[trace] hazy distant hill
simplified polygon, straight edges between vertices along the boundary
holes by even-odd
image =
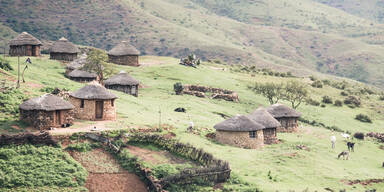
[[[373,19],[368,14],[360,13],[358,6],[348,6],[344,3],[346,11],[339,7],[336,1],[330,1],[326,4],[305,0],[282,0],[278,1],[260,0],[241,1],[235,0],[218,1],[214,0],[76,0],[69,1],[41,0],[24,1],[20,0],[10,1],[2,0],[0,4],[0,22],[18,32],[27,31],[42,39],[55,40],[64,35],[75,43],[109,49],[123,39],[128,40],[144,54],[162,55],[179,57],[194,52],[204,59],[220,59],[231,64],[237,63],[255,65],[262,67],[294,71],[303,74],[308,74],[312,71],[318,71],[347,77],[384,87],[383,52],[384,34],[384,27]],[[369,11],[369,6],[380,1],[370,3],[364,3]]]

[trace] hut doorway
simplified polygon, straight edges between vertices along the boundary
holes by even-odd
[[[103,117],[103,101],[96,101],[96,119],[102,119]]]
[[[37,56],[36,53],[36,46],[32,46],[32,56]]]
[[[61,117],[61,111],[57,110],[55,111],[56,121],[56,125],[61,125],[62,124]]]

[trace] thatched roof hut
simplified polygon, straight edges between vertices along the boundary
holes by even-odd
[[[252,113],[248,115],[248,117],[256,122],[257,122],[263,125],[266,128],[263,130],[264,138],[264,143],[267,144],[271,144],[276,142],[277,140],[276,129],[282,125],[264,108],[261,107],[257,109]]]
[[[140,82],[134,78],[124,71],[121,71],[120,73],[113,76],[108,79],[104,82],[106,88],[124,92],[125,93],[133,95],[137,97],[138,95],[138,87]]]
[[[30,34],[26,32],[23,32],[9,42],[10,46],[9,54],[12,56],[40,56],[40,47],[42,44],[39,40]]]
[[[298,129],[298,119],[301,115],[301,113],[289,107],[282,104],[274,104],[267,108],[267,110],[273,117],[279,121],[281,125],[277,129],[278,132],[296,132]]]
[[[78,59],[75,59],[75,60],[71,62],[66,65],[66,75],[67,75],[71,72],[76,69],[78,69],[82,68],[85,64],[87,60],[85,59],[87,59],[87,55],[86,54],[82,54]]]
[[[77,48],[77,46],[67,40],[67,39],[63,37],[54,43],[50,49],[50,59],[58,60],[71,61],[75,60],[77,58],[77,54],[81,51]]]
[[[240,147],[249,148],[258,148],[263,146],[264,142],[263,132],[264,126],[254,121],[246,116],[243,115],[239,116],[235,116],[217,124],[213,127],[216,129],[216,138],[219,142]]]
[[[75,114],[76,118],[88,120],[116,120],[116,111],[114,102],[117,96],[109,92],[106,88],[94,81],[85,86],[78,90],[70,94],[70,99],[71,103],[75,106]]]
[[[108,52],[109,62],[121,65],[138,66],[139,66],[138,59],[140,53],[136,48],[131,45],[126,41],[123,41],[120,43]]]
[[[85,71],[78,69],[76,69],[67,74],[68,78],[74,81],[81,82],[90,82],[98,79],[98,77],[96,73]]]
[[[31,123],[35,127],[41,129],[47,129],[51,127],[59,127],[65,124],[73,124],[73,112],[74,106],[70,102],[66,101],[59,97],[55,95],[50,94],[46,94],[39,97],[33,98],[26,101],[19,106],[20,112],[20,120],[22,120]]]

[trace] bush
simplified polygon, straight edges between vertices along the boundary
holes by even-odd
[[[360,121],[363,122],[368,123],[372,123],[372,121],[367,115],[361,114],[357,114],[359,115],[356,115],[355,119]]]
[[[384,93],[380,93],[382,94],[379,96],[379,100],[384,101]]]
[[[317,101],[310,98],[306,100],[306,103],[310,105],[316,106],[320,106],[320,102]]]
[[[13,69],[9,63],[9,61],[1,57],[0,58],[0,68],[6,71],[10,71],[13,70]]]
[[[184,89],[182,84],[179,82],[177,83],[175,83],[174,86],[174,90],[176,94],[176,95],[180,95],[182,93],[183,89]]]
[[[323,80],[322,79],[322,83],[325,85],[330,85],[331,83],[331,81],[327,79]]]
[[[316,81],[318,79],[314,76],[311,76],[309,77],[311,81]]]
[[[178,173],[178,171],[175,166],[168,164],[162,164],[157,166],[153,168],[152,167],[152,172],[155,177],[159,179],[162,178]]]
[[[322,102],[328,104],[332,104],[333,102],[332,98],[328,96],[323,96],[322,98]]]
[[[313,87],[318,88],[322,88],[323,87],[323,83],[319,80],[315,80],[311,85]]]
[[[342,91],[339,93],[343,96],[348,96],[350,94],[346,93],[348,92]]]
[[[325,104],[321,104],[320,107],[325,108],[327,106]]]
[[[344,100],[344,104],[345,104],[351,107],[358,107],[362,104],[361,103],[360,99],[354,96],[349,96],[345,99]]]
[[[353,134],[354,138],[364,140],[364,133],[358,132],[357,131],[354,135]]]
[[[335,100],[334,105],[339,107],[343,106],[343,102],[340,100]]]

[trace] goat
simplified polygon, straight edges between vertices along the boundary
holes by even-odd
[[[348,160],[349,158],[349,152],[348,151],[344,151],[342,152],[338,155],[338,159],[340,159],[340,157],[343,157],[344,160]]]

